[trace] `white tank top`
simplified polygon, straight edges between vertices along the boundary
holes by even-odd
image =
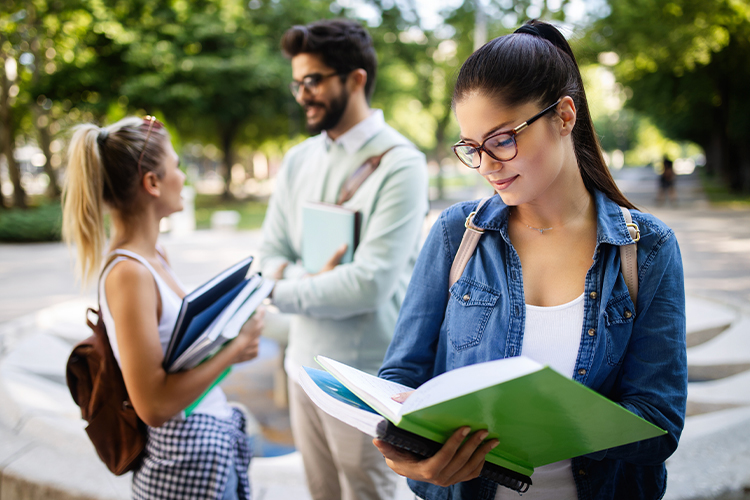
[[[118,249],[107,256],[117,255],[103,272],[99,285],[99,298],[102,315],[114,356],[120,365],[120,358],[119,347],[117,342],[115,324],[110,312],[107,301],[105,283],[108,275],[116,264],[129,258],[137,260],[147,268],[153,276],[158,288],[161,299],[162,309],[158,327],[160,341],[163,353],[165,353],[181,306],[182,300],[169,286],[153,267],[140,255],[124,249]],[[227,420],[231,418],[232,411],[221,388],[215,386],[201,401],[192,413],[207,414],[218,418]],[[157,253],[164,267],[180,288],[185,289],[159,252]],[[184,413],[180,412],[174,419],[184,419]]]
[[[526,305],[525,326],[521,354],[549,367],[572,379],[580,346],[584,315],[584,294],[570,302],[557,306],[545,307]],[[535,468],[532,478],[533,483],[528,492],[523,494],[523,500],[574,500],[578,499],[570,459]],[[495,500],[518,498],[518,494],[506,488],[498,487]]]

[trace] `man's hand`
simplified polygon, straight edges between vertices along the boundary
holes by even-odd
[[[484,458],[487,453],[499,444],[497,438],[483,443],[488,434],[487,430],[480,430],[469,436],[470,428],[462,427],[457,430],[434,456],[427,458],[423,458],[379,440],[375,439],[373,443],[385,457],[387,465],[398,474],[419,481],[427,482],[445,487],[478,477],[484,464]]]
[[[289,265],[289,261],[285,261],[285,262],[281,264],[275,272],[273,276],[274,280],[278,281],[283,279],[284,275],[285,268]]]
[[[346,252],[348,248],[348,244],[344,244],[338,248],[333,255],[321,269],[321,270],[310,276],[316,276],[322,274],[331,270],[335,268],[340,262]]]

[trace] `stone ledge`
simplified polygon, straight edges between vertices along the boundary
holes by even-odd
[[[104,465],[97,459],[76,454],[75,458],[63,450],[42,445],[23,437],[0,425],[0,498],[11,500],[37,500],[54,498],[56,500],[127,500],[130,495],[130,475],[118,477],[111,475]]]
[[[665,500],[679,500],[738,499],[747,498],[750,485],[750,407],[745,407],[691,417],[687,419],[684,431],[677,451],[667,462],[669,477]]]

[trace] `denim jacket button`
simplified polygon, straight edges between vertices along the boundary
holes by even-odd
[[[591,299],[596,299],[597,295],[597,292],[593,291],[591,293],[590,291],[590,295],[589,293]]]
[[[595,329],[591,328],[587,331],[588,335],[593,337],[594,336],[596,332],[595,333]]]
[[[577,373],[580,375],[584,375],[586,374],[586,370],[582,368],[580,369],[579,369]]]
[[[632,314],[630,311],[626,310],[624,313],[624,317],[627,319],[631,318]]]
[[[578,475],[581,476],[585,476],[586,474],[586,472],[582,469],[581,468],[578,472]]]
[[[463,296],[463,300],[466,302],[468,302],[470,299],[470,295],[468,294],[466,294]]]

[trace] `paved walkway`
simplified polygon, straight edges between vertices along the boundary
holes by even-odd
[[[750,485],[750,310],[750,210],[713,209],[705,202],[695,176],[678,178],[678,207],[654,207],[656,176],[646,169],[627,169],[617,173],[618,182],[636,205],[654,213],[676,230],[683,254],[688,302],[690,384],[690,416],[678,451],[668,462],[670,477],[667,499],[740,498]],[[82,312],[96,301],[92,288],[81,292],[76,286],[67,248],[61,244],[31,245],[0,245],[0,466],[0,499],[10,500],[18,498],[103,499],[129,498],[129,477],[113,478],[98,461],[82,430],[84,426],[64,384],[64,364],[72,344],[87,334]],[[281,454],[291,450],[287,411],[274,403],[274,377],[278,369],[280,351],[276,342],[265,340],[260,359],[238,366],[223,386],[231,398],[243,402],[257,418],[260,453],[271,456],[255,458],[251,470],[255,499],[308,499],[298,453]],[[179,237],[166,235],[162,241],[178,274],[190,288],[247,255],[257,253],[259,232],[201,231]],[[482,186],[454,194],[455,199],[483,196],[487,189]],[[398,499],[413,498],[402,483]],[[448,202],[433,204],[432,219]]]

